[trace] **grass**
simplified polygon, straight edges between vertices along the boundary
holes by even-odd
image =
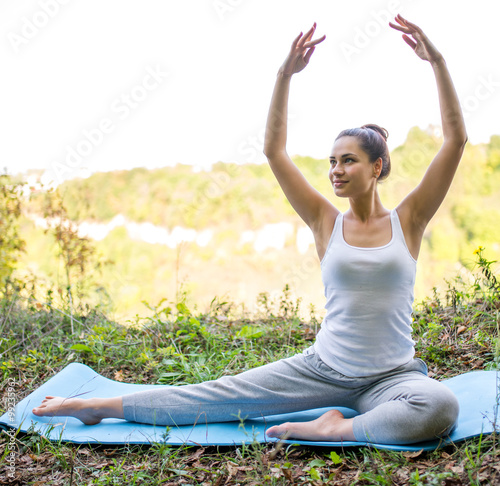
[[[127,382],[183,384],[199,382],[242,371],[296,353],[311,344],[320,322],[313,310],[308,320],[299,319],[299,302],[293,302],[286,287],[278,302],[271,302],[266,294],[259,297],[260,315],[242,316],[233,304],[215,300],[206,313],[193,313],[182,300],[176,303],[162,302],[154,308],[154,316],[123,326],[111,321],[93,308],[71,314],[40,303],[13,299],[0,301],[0,363],[3,414],[8,386],[13,383],[17,402],[71,362],[83,362],[108,378]],[[50,441],[37,434],[29,432],[11,437],[4,433],[0,436],[0,484],[95,485],[199,485],[284,485],[327,484],[350,485],[467,485],[500,484],[500,453],[496,434],[473,439],[432,452],[405,453],[368,448],[336,449],[290,446],[276,447],[272,444],[251,444],[238,447],[173,447],[165,444],[113,447],[77,445]],[[487,273],[480,267],[472,287],[453,281],[444,297],[433,296],[415,308],[414,327],[417,355],[427,362],[431,376],[444,379],[470,370],[497,369],[499,360],[499,326],[500,298],[497,287],[491,285],[493,272]],[[8,477],[8,455],[11,444],[15,444],[16,463],[15,480]]]

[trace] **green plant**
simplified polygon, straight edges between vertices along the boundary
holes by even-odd
[[[80,236],[78,226],[69,216],[64,203],[64,199],[59,190],[45,192],[43,214],[48,226],[45,232],[53,235],[57,248],[57,255],[62,267],[65,283],[58,286],[58,292],[63,299],[65,290],[71,318],[71,329],[74,334],[74,326],[73,315],[75,307],[83,304],[83,299],[87,294],[91,279],[90,274],[100,268],[102,264],[110,264],[109,259],[102,263],[97,257],[95,246],[88,237]]]
[[[449,472],[436,472],[430,471],[420,474],[417,468],[410,476],[409,481],[409,485],[414,486],[421,486],[430,485],[441,486],[444,480],[453,476],[453,473]]]
[[[477,258],[476,264],[479,268],[483,278],[483,281],[487,288],[496,298],[500,298],[500,283],[496,277],[493,272],[492,266],[497,261],[491,261],[486,259],[483,255],[485,248],[480,245],[474,252]],[[479,289],[481,286],[476,278],[476,287]]]
[[[0,293],[6,295],[10,295],[9,287],[16,286],[16,284],[12,277],[21,253],[25,251],[26,247],[26,243],[20,233],[19,222],[22,212],[23,189],[26,187],[23,183],[13,181],[10,176],[4,174],[0,176]]]

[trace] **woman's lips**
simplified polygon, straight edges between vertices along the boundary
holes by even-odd
[[[333,183],[335,187],[342,187],[345,183],[346,185],[347,181],[341,180],[334,180]]]

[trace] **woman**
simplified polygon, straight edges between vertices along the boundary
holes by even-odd
[[[424,230],[446,195],[463,152],[467,138],[459,102],[444,60],[419,27],[398,15],[391,27],[403,33],[403,38],[419,57],[431,64],[436,78],[442,118],[443,144],[418,187],[391,211],[382,206],[376,184],[390,173],[390,162],[385,130],[375,124],[344,131],[336,138],[330,157],[329,176],[336,196],[349,198],[350,209],[343,215],[308,183],[286,153],[287,103],[291,77],[305,68],[315,48],[326,36],[312,40],[316,25],[293,41],[290,53],[278,73],[269,113],[264,151],[275,175],[290,203],[313,232],[325,286],[327,313],[314,345],[299,355],[239,374],[204,383],[136,393],[121,397],[88,399],[48,397],[32,413],[41,416],[71,415],[90,425],[110,417],[160,425],[187,424],[235,420],[235,416],[252,417],[330,406],[345,406],[356,410],[361,414],[348,420],[337,410],[330,410],[314,421],[281,424],[268,429],[267,436],[326,441],[347,440],[397,444],[433,439],[449,432],[458,417],[458,402],[446,386],[427,377],[426,363],[414,357],[414,343],[411,338],[411,317],[416,263]]]

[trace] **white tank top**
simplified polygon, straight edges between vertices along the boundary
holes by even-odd
[[[354,247],[346,243],[343,236],[343,213],[338,214],[327,249],[321,263],[322,278],[325,288],[326,306],[327,312],[316,338],[314,346],[321,359],[332,368],[344,375],[353,377],[368,376],[389,371],[410,361],[414,356],[414,342],[411,336],[412,310],[416,269],[416,261],[408,250],[397,212],[394,208],[390,214],[392,237],[389,243],[381,247],[369,248]]]

